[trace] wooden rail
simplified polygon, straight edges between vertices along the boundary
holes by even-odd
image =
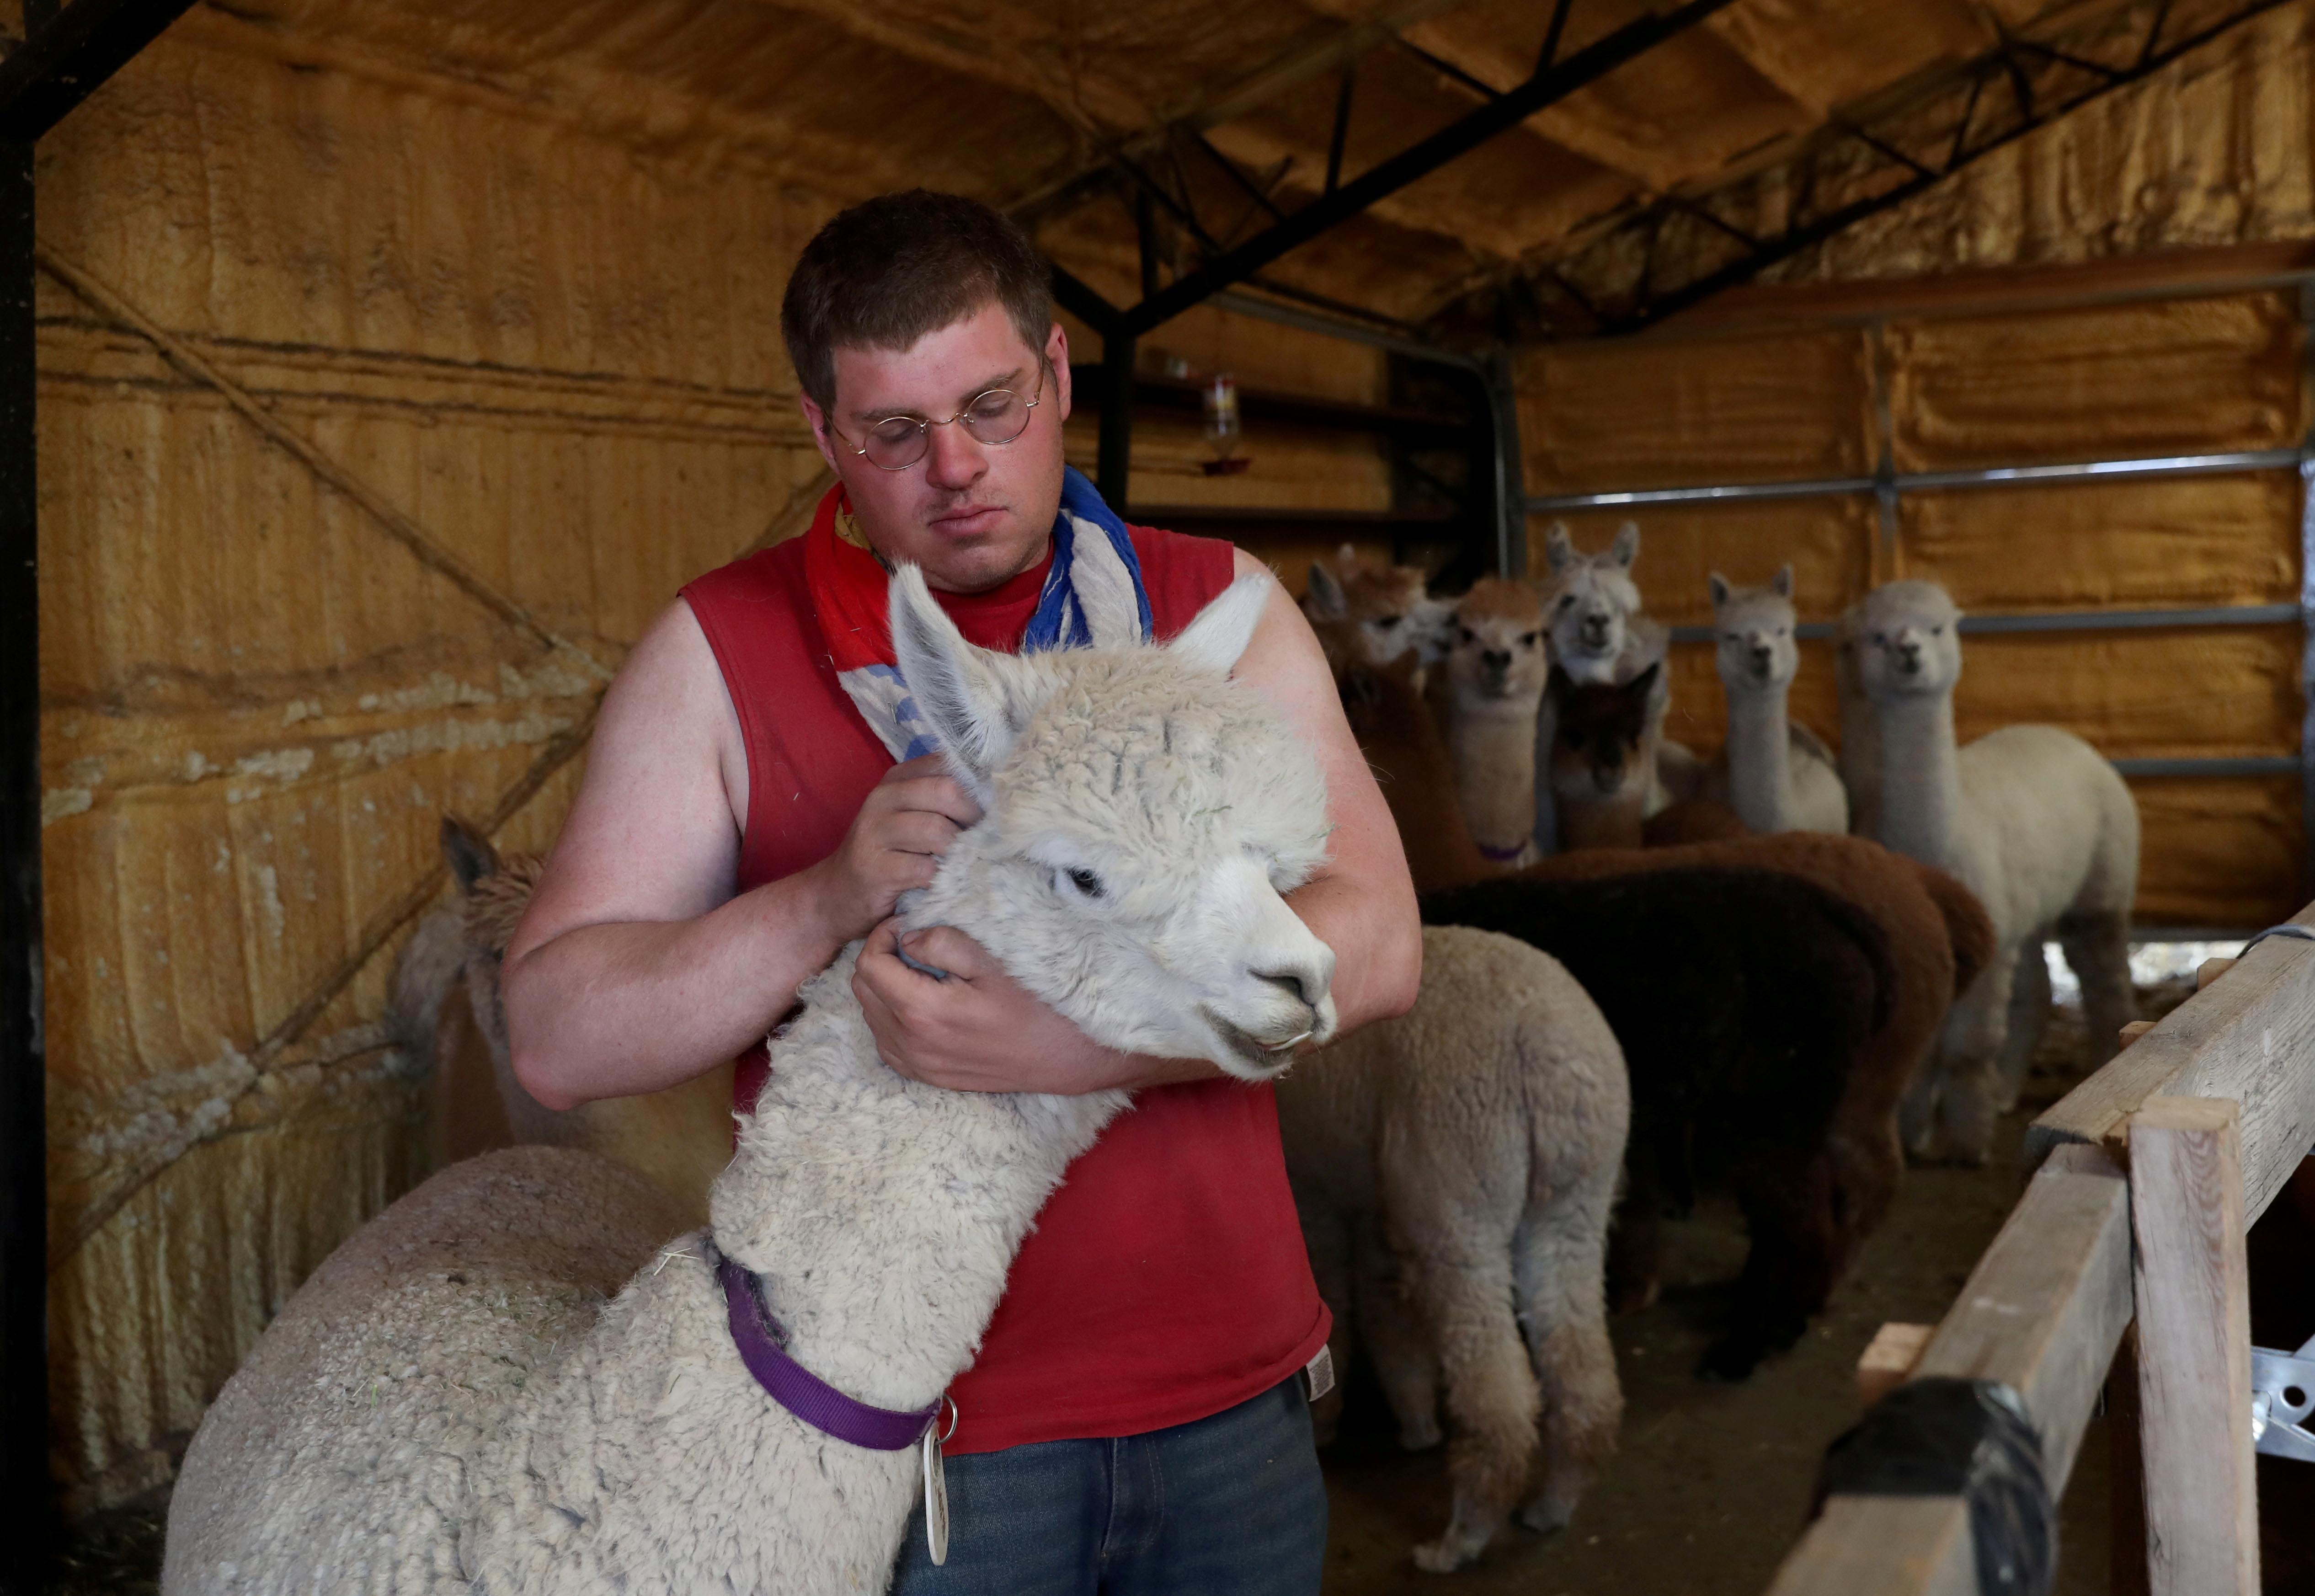
[[[2020,1392],[2042,1437],[2044,1473],[2053,1497],[2062,1494],[2122,1336],[2138,1313],[2138,1291],[2173,1291],[2172,1279],[2192,1279],[2222,1362],[2248,1333],[2239,1316],[2240,1232],[2266,1209],[2315,1141],[2315,944],[2269,938],[2040,1117],[2029,1130],[2027,1188],[1928,1343],[1913,1374],[2002,1380]],[[1960,1497],[1834,1496],[1804,1534],[1770,1588],[1772,1596],[1976,1596],[1978,1585],[1965,1505]],[[2216,1477],[2240,1510],[2248,1501],[2228,1394],[2211,1414],[2194,1415],[2202,1449],[2189,1472],[2172,1446],[2149,1446],[2149,1502],[2206,1492]],[[2129,1158],[2132,1122],[2140,1115],[2151,1155],[2159,1131],[2201,1139],[2176,1156],[2212,1166],[2192,1181],[2147,1169],[2138,1222],[2141,1246],[2157,1251],[2209,1240],[2213,1214],[2235,1233],[2209,1247],[2200,1268],[2151,1267],[2134,1283]],[[2174,1391],[2180,1370],[2142,1368],[2141,1394]],[[2177,1104],[2176,1098],[2227,1099],[2239,1113],[2210,1104]],[[2241,1383],[2241,1439],[2248,1436],[2248,1373]],[[2200,1587],[2213,1595],[2243,1587],[2232,1579]],[[2157,1564],[2154,1589],[2179,1588]],[[2315,904],[2293,922],[2315,927]],[[2255,1533],[2247,1572],[2256,1590]],[[2157,1333],[2174,1299],[2145,1327]]]

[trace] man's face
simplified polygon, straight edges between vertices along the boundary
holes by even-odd
[[[1053,324],[1041,354],[1026,346],[1001,306],[995,302],[898,351],[838,346],[834,351],[835,404],[825,412],[807,396],[801,401],[822,453],[843,483],[868,541],[889,561],[918,563],[934,589],[962,592],[984,591],[1032,567],[1043,557],[1060,501],[1063,466],[1062,423],[1069,412],[1070,387],[1067,335]],[[924,457],[897,472],[881,469],[857,452],[873,425],[896,415],[945,422],[992,387],[1039,397],[1024,431],[1009,444],[987,445],[973,439],[961,421],[930,427]]]

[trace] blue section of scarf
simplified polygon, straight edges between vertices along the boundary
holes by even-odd
[[[1078,520],[1097,527],[1105,536],[1131,579],[1138,604],[1141,640],[1147,643],[1154,634],[1154,616],[1134,547],[1125,525],[1105,502],[1093,483],[1074,467],[1065,466],[1060,503],[1052,531],[1052,559],[1037,607],[1024,631],[1019,652],[1025,653],[1056,648],[1091,646],[1093,640],[1072,582]]]

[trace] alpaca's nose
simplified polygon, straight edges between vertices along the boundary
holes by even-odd
[[[1500,674],[1507,672],[1511,661],[1511,653],[1506,650],[1487,650],[1482,652],[1481,658],[1483,664],[1490,672]]]
[[[1751,659],[1753,669],[1760,674],[1766,675],[1771,664],[1772,652],[1767,645],[1755,643],[1751,648]]]
[[[1308,990],[1308,983],[1310,979],[1310,972],[1299,971],[1251,971],[1257,980],[1277,987],[1291,995],[1307,1007],[1315,1010],[1317,1006]]]
[[[1896,644],[1900,669],[1909,675],[1918,673],[1920,668],[1922,652],[1920,643],[1916,640],[1903,639]]]

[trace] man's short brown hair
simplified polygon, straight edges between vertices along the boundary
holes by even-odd
[[[962,196],[918,189],[877,197],[845,210],[824,225],[803,249],[786,287],[782,309],[782,333],[804,394],[826,411],[835,403],[834,350],[840,346],[898,351],[993,303],[1000,304],[1032,351],[1042,350],[1052,321],[1050,267],[1022,227],[986,205]]]

